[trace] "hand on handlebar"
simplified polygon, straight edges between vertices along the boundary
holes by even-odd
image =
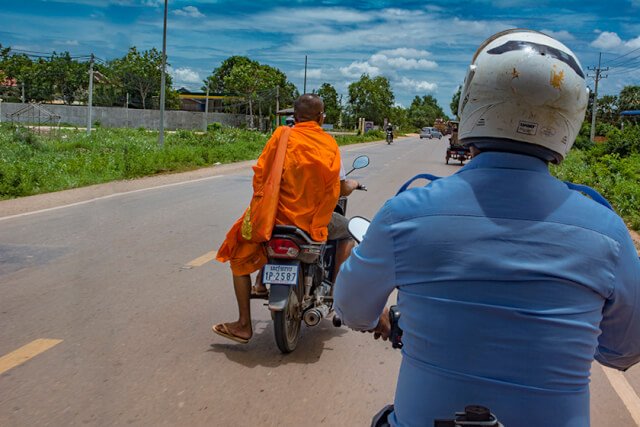
[[[373,329],[367,332],[373,333],[375,339],[382,338],[385,342],[390,337],[391,327],[389,315],[389,308],[385,307],[385,308],[379,318],[377,326]]]

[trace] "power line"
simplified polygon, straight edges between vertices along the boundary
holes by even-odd
[[[607,64],[611,65],[612,62],[615,62],[628,55],[636,51],[640,50],[640,47],[637,48],[632,50],[626,53],[615,58],[605,62],[605,64]]]
[[[637,55],[637,56],[629,58],[626,60],[622,62],[617,64],[611,65],[609,66],[614,68],[617,67],[623,67],[628,64],[637,61],[639,58],[640,60],[640,55]]]
[[[609,75],[615,75],[613,76],[624,74],[635,71],[640,71],[640,62],[639,62],[634,65],[634,68],[629,68],[625,67],[625,69],[620,71],[618,71],[610,72]]]

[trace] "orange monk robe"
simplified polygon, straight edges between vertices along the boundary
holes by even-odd
[[[329,135],[314,121],[297,123],[291,130],[285,155],[276,224],[294,225],[308,232],[314,241],[326,241],[328,233],[327,227],[340,194],[340,153],[336,141]],[[235,222],[218,251],[216,259],[222,262],[230,261],[232,271],[234,275],[246,275],[258,270],[266,263],[266,255],[263,245],[246,241],[240,233],[244,214]],[[267,143],[254,168],[253,186],[255,192],[267,177],[273,163],[279,138],[284,128],[277,128]]]

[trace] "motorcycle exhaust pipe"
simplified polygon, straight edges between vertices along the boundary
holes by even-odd
[[[316,326],[322,319],[324,317],[328,314],[328,307],[321,305],[323,306],[314,307],[309,309],[304,313],[303,318],[304,321],[307,326]]]

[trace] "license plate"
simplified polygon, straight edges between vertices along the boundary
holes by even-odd
[[[263,283],[273,284],[296,285],[298,282],[298,265],[288,265],[268,264],[264,266],[263,277]]]

